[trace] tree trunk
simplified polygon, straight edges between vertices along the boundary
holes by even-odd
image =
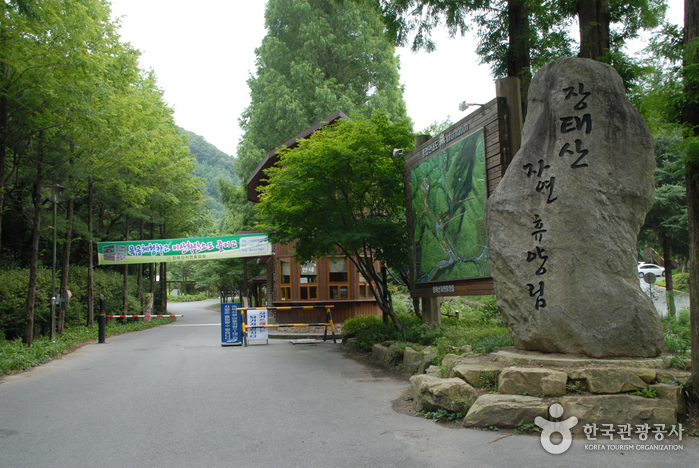
[[[123,280],[123,286],[124,288],[123,293],[123,314],[126,315],[128,314],[128,265],[124,265]],[[125,241],[129,242],[129,216],[128,213],[125,217]],[[124,318],[124,322],[128,321]]]
[[[529,39],[530,32],[529,17],[529,13],[526,4],[526,0],[508,0],[508,31],[509,43],[507,53],[507,66],[508,76],[520,78],[521,82],[523,116],[526,116],[528,88],[532,78]]]
[[[40,233],[41,211],[43,180],[43,138],[40,133],[37,157],[35,188],[33,196],[34,214],[32,236],[30,247],[31,257],[30,263],[28,293],[26,303],[26,308],[25,329],[23,339],[23,343],[29,346],[33,344],[34,322],[34,311],[38,270],[38,252]]]
[[[3,85],[2,86],[3,91],[0,95],[0,240],[2,233],[2,226],[4,198],[6,171],[6,147],[8,139],[9,105],[8,98],[5,92],[5,83],[7,83],[9,70],[6,62],[2,61],[0,64],[0,81]],[[6,41],[6,33],[3,25],[2,30],[0,30],[0,49],[4,49]],[[2,251],[2,246],[0,242],[0,255]]]
[[[691,365],[691,370],[695,377],[692,384],[695,392],[699,394],[699,363],[699,257],[699,189],[699,154],[687,154],[685,167],[690,238],[690,257],[689,262],[690,278],[689,282],[690,294]],[[684,75],[685,106],[683,110],[683,121],[691,127],[693,137],[699,137],[699,72],[696,68],[699,64],[699,55],[695,43],[699,35],[699,3],[695,0],[685,0],[684,31]]]
[[[577,8],[578,12],[580,35],[580,48],[579,57],[600,60],[604,58],[609,51],[610,43],[610,34],[609,30],[610,20],[610,16],[608,0],[578,0]]]
[[[666,299],[668,311],[668,316],[672,321],[676,321],[676,309],[675,305],[673,283],[671,254],[669,246],[669,239],[664,235],[661,240],[663,252],[665,273],[666,289]]]
[[[167,314],[167,266],[166,262],[160,262],[160,275],[161,303],[161,314]],[[165,222],[163,221],[160,232],[160,238],[163,239],[165,238],[166,229]]]
[[[153,296],[155,292],[156,270],[156,263],[150,263],[150,287],[149,291]],[[150,238],[151,240],[155,240],[155,223],[151,222],[150,225],[150,229],[151,233]]]
[[[59,291],[66,291],[68,287],[70,259],[72,236],[72,228],[74,209],[74,202],[72,197],[68,200],[67,207],[67,223],[65,235],[65,240],[63,252],[61,276],[61,282]],[[65,309],[59,306],[57,326],[57,332],[60,336],[64,331],[65,321]]]
[[[92,178],[88,178],[88,204],[87,208],[88,214],[88,251],[87,288],[87,327],[92,327],[94,324],[94,288],[93,265],[93,201],[93,182]]]
[[[138,264],[137,289],[137,300],[142,309],[145,305],[143,299],[143,268],[144,264]],[[140,218],[139,233],[139,240],[144,240],[144,220]]]

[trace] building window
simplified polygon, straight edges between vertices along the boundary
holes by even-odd
[[[359,298],[363,299],[370,298],[374,297],[371,290],[369,286],[369,281],[360,273],[358,273],[359,294]]]
[[[314,260],[299,266],[299,277],[300,281],[299,290],[300,294],[299,296],[301,300],[317,300],[317,268],[316,261]]]
[[[349,287],[348,262],[346,257],[334,257],[329,259],[328,263],[329,271],[329,299],[349,299]]]
[[[279,261],[280,269],[280,299],[283,301],[287,300],[291,300],[291,278],[290,259],[282,259]]]

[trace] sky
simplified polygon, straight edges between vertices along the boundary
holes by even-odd
[[[265,0],[200,0],[195,4],[188,0],[111,0],[113,17],[120,18],[122,42],[128,42],[142,52],[140,63],[142,68],[154,70],[165,100],[174,110],[175,122],[182,128],[200,135],[223,152],[235,156],[237,145],[242,135],[237,120],[250,102],[247,80],[256,70],[255,51],[265,35],[264,20]],[[476,41],[472,36],[449,38],[444,28],[438,28],[433,35],[437,45],[437,51],[412,53],[409,49],[397,49],[401,64],[400,76],[409,117],[414,121],[414,131],[422,130],[434,122],[442,122],[449,116],[454,123],[476,108],[461,113],[457,104],[464,101],[484,104],[495,97],[495,85],[488,65],[478,65],[479,59],[475,53]],[[669,0],[669,19],[676,24],[682,24],[684,0]]]

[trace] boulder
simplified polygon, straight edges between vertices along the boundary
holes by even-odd
[[[568,375],[564,372],[547,369],[536,368],[510,367],[502,370],[499,377],[498,391],[502,394],[511,394],[537,396],[560,396],[566,394],[566,387]]]
[[[628,370],[635,374],[640,378],[647,384],[651,384],[656,380],[657,374],[657,370],[649,368],[628,368]]]
[[[517,395],[506,395],[484,394],[479,397],[468,412],[462,424],[467,427],[488,427],[493,426],[503,428],[515,428],[521,421],[532,424],[537,416],[548,417],[549,404],[540,398]]]
[[[420,375],[411,377],[410,382],[409,394],[413,399],[416,411],[435,411],[442,409],[452,412],[461,413],[466,413],[473,403],[478,398],[478,394],[476,390],[461,379],[456,378],[444,379],[428,375]]]
[[[403,363],[403,350],[399,346],[395,344],[391,344],[388,348],[383,362],[387,366],[397,366]]]
[[[416,373],[422,361],[422,354],[410,347],[406,347],[404,351],[403,358],[403,364],[405,372],[411,375]]]
[[[422,359],[418,367],[418,373],[425,373],[428,368],[433,367],[440,368],[437,366],[432,366],[432,362],[439,356],[435,353],[431,353],[423,351]]]
[[[373,360],[380,362],[384,362],[388,353],[388,347],[380,344],[374,344],[372,347],[372,356]]]
[[[442,360],[440,365],[447,367],[453,362],[459,359],[460,356],[455,354],[446,354]]]
[[[582,381],[583,387],[591,393],[600,394],[613,394],[626,392],[630,392],[643,389],[647,387],[646,383],[630,369],[622,368],[595,368],[591,369],[577,369],[568,371],[568,377],[573,381]]]
[[[640,289],[637,270],[637,234],[654,199],[654,142],[643,119],[627,99],[622,79],[612,67],[601,62],[579,58],[561,58],[541,68],[529,87],[527,117],[522,136],[522,145],[486,205],[490,265],[499,309],[518,349],[554,353],[581,354],[596,358],[616,357],[653,357],[659,355],[665,343],[659,316],[651,301]]]
[[[498,377],[502,369],[498,367],[488,365],[488,366],[472,363],[462,363],[455,366],[449,376],[460,378],[469,384],[477,388],[490,388],[495,389],[498,385]]]
[[[651,399],[630,395],[596,395],[594,396],[565,396],[558,399],[564,410],[562,418],[566,419],[572,416],[576,416],[579,422],[572,430],[572,432],[581,434],[585,425],[595,425],[599,428],[601,424],[613,424],[615,428],[621,425],[631,424],[634,428],[638,425],[648,424],[652,428],[654,424],[665,424],[666,429],[677,423],[675,409],[670,402],[660,399]]]
[[[686,402],[681,387],[669,384],[656,384],[648,386],[655,390],[658,399],[669,401],[673,406],[677,415],[684,415],[686,411]]]
[[[453,376],[453,372],[454,368],[462,364],[479,366],[482,364],[477,357],[473,356],[462,356],[457,359],[449,363],[447,367],[447,372],[450,377]]]
[[[656,379],[658,383],[680,384],[685,385],[691,376],[691,372],[673,369],[668,370],[658,370],[656,373]]]

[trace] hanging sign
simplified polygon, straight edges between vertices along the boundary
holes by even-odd
[[[202,238],[104,242],[98,243],[98,261],[100,265],[116,265],[148,263],[200,260],[214,260],[230,258],[255,257],[271,255],[272,249],[266,234],[254,234],[250,235],[222,236]]]

